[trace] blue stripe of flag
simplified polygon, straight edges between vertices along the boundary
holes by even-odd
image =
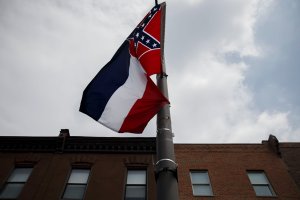
[[[130,56],[129,51],[129,41],[125,40],[125,41],[118,50],[110,61],[103,67],[89,84],[84,91],[79,110],[84,113],[91,117],[97,121],[99,120],[104,110],[107,103],[116,90],[125,83],[129,75]]]

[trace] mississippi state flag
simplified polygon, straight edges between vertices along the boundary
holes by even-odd
[[[169,102],[161,93],[157,87],[149,77],[150,74],[161,73],[160,38],[160,15],[161,9],[159,4],[153,8],[144,19],[125,41],[118,50],[110,61],[106,64],[89,84],[84,91],[80,107],[80,111],[86,114],[110,129],[121,133],[125,132],[138,133],[142,133],[147,124],[150,120],[163,106]]]

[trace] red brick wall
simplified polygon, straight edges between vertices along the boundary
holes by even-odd
[[[294,179],[300,189],[300,144],[298,143],[280,143],[279,146],[279,150],[281,154],[282,158],[286,164],[291,175],[293,179]]]
[[[199,199],[234,200],[274,199],[283,200],[300,200],[300,191],[292,177],[299,177],[299,162],[300,153],[287,144],[280,146],[282,158],[272,150],[267,143],[263,144],[217,144],[213,145],[199,144],[175,144],[176,159],[178,164],[179,194],[181,200]],[[0,189],[14,167],[15,163],[22,162],[36,162],[34,169],[19,199],[22,200],[47,200],[60,199],[70,172],[72,163],[91,163],[91,174],[86,194],[86,200],[122,200],[124,196],[124,190],[126,175],[126,168],[132,166],[148,167],[148,200],[156,200],[155,181],[153,167],[153,160],[155,156],[150,154],[130,154],[72,153],[0,153]],[[251,185],[246,172],[248,170],[264,170],[277,196],[276,198],[256,197],[255,193]],[[214,196],[212,197],[194,197],[192,193],[192,188],[189,174],[190,170],[208,170]],[[294,175],[290,175],[289,171],[294,173]]]
[[[36,162],[32,173],[22,191],[18,200],[53,200],[60,199],[63,193],[71,168],[72,163],[91,163],[91,174],[86,193],[86,200],[98,200],[102,199],[107,200],[122,200],[124,197],[126,174],[127,167],[140,167],[148,169],[148,200],[156,200],[155,183],[152,161],[152,155],[148,154],[85,154],[79,153],[75,154],[21,153],[0,153],[0,187],[1,189],[16,163],[21,162]]]
[[[289,200],[300,200],[300,192],[294,181],[292,179],[287,171],[286,166],[282,159],[279,157],[269,149],[268,145],[258,144],[248,144],[244,145],[240,144],[222,144],[211,145],[199,144],[176,144],[175,147],[176,159],[178,163],[179,188],[180,200],[187,200],[194,199],[243,200],[262,199],[262,197],[256,197],[255,193],[251,185],[246,172],[248,170],[264,170],[277,196],[276,199]],[[214,196],[212,197],[194,197],[192,193],[192,188],[189,173],[190,170],[208,170]],[[275,199],[273,198],[263,197],[263,199]]]

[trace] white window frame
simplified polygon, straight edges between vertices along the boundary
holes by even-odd
[[[14,169],[5,183],[3,188],[0,193],[0,199],[17,199],[22,191],[24,187],[24,186],[28,180],[31,175],[33,168],[34,167],[15,167]],[[18,192],[14,197],[10,196],[5,196],[7,191],[12,185],[22,185],[20,190]],[[20,170],[24,170],[22,169],[27,169],[29,173],[28,173],[24,176],[28,176],[23,180],[13,180],[15,179],[19,179],[14,176],[20,175]]]
[[[144,200],[147,200],[147,181],[148,183],[147,176],[147,169],[127,169],[127,174],[125,188],[124,200],[128,200],[127,194],[128,188],[128,187],[135,186],[140,186],[144,187],[144,196],[145,196]],[[129,178],[129,174],[131,174],[128,172],[133,172],[136,171],[141,171],[145,172],[145,182],[143,183],[128,183]]]
[[[81,200],[85,198],[85,196],[89,180],[91,172],[91,169],[89,168],[72,168],[72,169],[68,178],[68,182],[66,184],[62,197],[63,200],[72,200],[70,199],[75,200],[75,199],[77,200]],[[77,198],[71,197],[73,198],[66,197],[66,190],[67,190],[69,186],[73,186],[75,185],[80,186],[84,186],[84,191],[82,195],[82,198]],[[88,173],[87,180],[84,182],[76,183],[78,182],[70,182],[70,179],[73,173],[73,175],[77,172],[75,171],[79,171],[81,170],[88,171]]]
[[[248,177],[253,189],[256,194],[256,196],[269,197],[275,197],[276,195],[276,194],[273,189],[270,183],[270,182],[267,177],[265,172],[264,171],[252,170],[248,170],[247,173]],[[255,181],[252,179],[251,178],[251,174],[259,175],[266,181],[262,183],[253,182]],[[267,187],[269,192],[270,192],[270,195],[259,194],[256,188],[260,188],[258,187]]]
[[[213,196],[213,192],[210,179],[209,177],[208,170],[191,170],[190,173],[190,177],[192,186],[193,196]],[[201,182],[197,182],[194,180],[193,179],[193,174],[201,174],[206,176],[207,180],[207,182],[203,181]],[[210,194],[202,194],[196,193],[196,189],[194,188],[198,187],[202,187],[200,186],[207,187],[208,187],[210,191]]]

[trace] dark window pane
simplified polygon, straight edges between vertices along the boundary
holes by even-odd
[[[212,191],[210,186],[208,185],[193,185],[193,195],[198,196],[212,196]]]
[[[9,183],[5,185],[5,187],[2,192],[0,196],[0,198],[2,198],[13,199],[18,197],[24,185],[25,184],[20,183],[16,184],[17,183],[12,184],[14,183]]]
[[[209,184],[209,182],[208,173],[206,172],[192,172],[190,173],[191,175],[192,184]]]
[[[273,195],[269,187],[264,185],[260,186],[253,186],[257,196],[273,196]]]
[[[252,184],[268,184],[268,181],[264,173],[262,172],[256,172],[252,173],[248,173],[249,178]]]
[[[126,186],[126,200],[133,199],[145,199],[146,195],[146,186]]]
[[[67,185],[63,198],[70,199],[83,199],[84,194],[85,190],[85,185]]]
[[[128,171],[127,180],[127,184],[146,184],[146,170],[130,170]]]
[[[15,168],[8,180],[8,182],[26,182],[30,174],[31,174],[32,168]]]
[[[88,169],[73,169],[70,176],[68,183],[83,183],[83,184],[87,183],[88,178],[89,176],[90,170]]]

